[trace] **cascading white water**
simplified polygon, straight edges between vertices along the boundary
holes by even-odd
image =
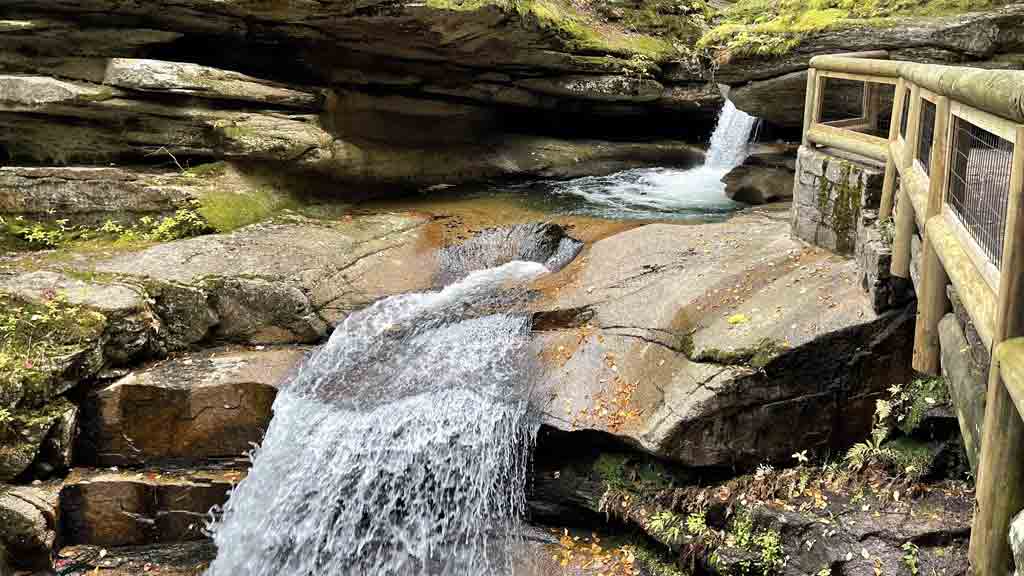
[[[711,137],[704,165],[706,167],[722,169],[727,171],[742,163],[746,157],[751,133],[757,122],[757,118],[737,109],[731,101],[726,100],[720,113],[716,127]]]
[[[524,507],[526,466],[538,422],[530,407],[531,355],[526,352],[531,316],[517,311],[524,283],[549,272],[548,266],[560,266],[577,253],[580,244],[543,225],[490,233],[442,254],[443,273],[453,281],[439,291],[390,297],[348,317],[281,389],[274,405],[274,417],[247,478],[236,487],[213,529],[218,552],[207,576],[415,576],[479,576],[511,573],[511,551]]]
[[[585,177],[551,185],[549,193],[577,196],[589,204],[604,207],[598,210],[582,210],[602,215],[621,217],[655,218],[667,215],[683,216],[690,215],[699,216],[734,211],[738,205],[725,196],[722,177],[746,158],[750,136],[757,122],[757,118],[744,113],[727,100],[722,108],[702,166],[687,170],[663,168],[648,168],[629,170],[603,177]]]

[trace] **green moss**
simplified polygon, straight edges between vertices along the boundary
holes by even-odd
[[[614,453],[603,453],[598,457],[593,466],[593,470],[605,484],[607,491],[621,491],[640,492],[661,490],[672,485],[673,478],[670,472],[655,460],[635,455],[629,455]]]
[[[765,367],[780,354],[789,349],[784,343],[768,338],[764,338],[755,347],[743,347],[731,350],[724,350],[713,348],[704,350],[690,357],[696,362],[711,363],[725,365],[748,366],[759,369]]]
[[[902,474],[915,479],[922,477],[929,472],[931,466],[941,449],[940,444],[923,442],[909,437],[899,437],[886,443],[886,448],[891,451],[891,458],[897,474]]]
[[[204,193],[199,200],[198,213],[215,229],[220,232],[227,232],[252,223],[258,222],[281,210],[297,208],[299,204],[287,195],[276,193],[267,187],[241,192],[224,189],[214,190]]]
[[[949,400],[948,389],[944,378],[920,378],[909,384],[900,398],[904,400],[900,408],[901,416],[898,422],[898,427],[906,434],[912,434],[918,429],[926,413],[935,406],[948,404]]]
[[[489,8],[495,8],[507,13],[518,15],[526,25],[533,26],[554,34],[575,51],[596,51],[627,56],[642,55],[659,62],[672,57],[678,52],[671,42],[663,38],[644,34],[633,34],[598,25],[593,17],[578,10],[572,3],[562,0],[427,0],[426,5],[434,9],[461,11],[474,11]]]
[[[66,367],[68,360],[80,354],[87,345],[99,339],[106,325],[106,317],[100,313],[69,304],[61,294],[54,293],[41,303],[23,301],[10,294],[0,293],[0,408],[30,408],[42,405],[48,400],[50,385]]]
[[[809,33],[828,29],[861,26],[885,27],[894,25],[899,17],[941,16],[988,9],[1010,3],[1010,0],[785,0],[779,2],[768,0],[740,0],[724,11],[717,25],[699,40],[698,47],[722,50],[733,56],[778,56],[788,52],[800,44]]]
[[[227,164],[222,161],[206,163],[191,167],[184,171],[183,175],[190,178],[203,178],[218,177],[224,175],[227,170]]]
[[[817,206],[820,217],[816,234],[820,233],[822,225],[829,228],[834,235],[837,252],[851,252],[854,248],[857,223],[860,213],[861,200],[864,192],[864,180],[861,170],[848,161],[840,160],[839,176],[834,182],[828,178],[830,161],[826,159],[822,164],[822,175],[818,181]]]

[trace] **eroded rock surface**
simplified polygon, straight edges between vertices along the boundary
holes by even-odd
[[[196,470],[185,472],[151,469],[123,471],[76,469],[64,482],[60,498],[64,540],[68,544],[88,544],[107,547],[199,540],[204,539],[203,530],[209,509],[225,502],[229,491],[245,474],[240,470]]]
[[[304,348],[284,348],[257,350],[223,348],[178,357],[132,373],[98,391],[84,403],[84,459],[101,466],[125,466],[155,463],[168,460],[192,462],[221,458],[242,457],[260,443],[272,415],[271,408],[277,388],[305,354]]]
[[[692,466],[751,466],[766,460],[786,460],[797,450],[826,451],[841,448],[864,435],[869,429],[876,395],[893,383],[907,380],[906,345],[913,324],[909,312],[876,315],[860,289],[854,262],[808,247],[791,238],[783,214],[749,213],[723,223],[695,227],[659,224],[633,229],[595,243],[564,273],[570,282],[562,287],[554,279],[541,318],[555,318],[549,325],[539,323],[538,345],[547,363],[545,423],[563,431],[597,430],[650,453]]]
[[[59,522],[57,495],[54,491],[37,487],[0,485],[0,549],[5,548],[10,555],[8,559],[15,568],[34,570],[44,570],[50,567],[50,557],[58,537]],[[0,565],[7,562],[0,557]]]

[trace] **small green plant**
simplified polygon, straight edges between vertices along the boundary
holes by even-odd
[[[832,572],[830,567],[824,567],[816,573],[815,576],[832,576]]]
[[[736,546],[746,549],[751,545],[754,536],[753,525],[753,518],[749,511],[741,511],[734,517],[732,528],[732,535]]]
[[[649,524],[649,528],[653,535],[657,536],[669,542],[677,542],[682,538],[682,533],[678,516],[670,511],[664,510],[653,515]]]
[[[892,410],[890,402],[885,400],[877,400],[873,428],[869,437],[865,442],[859,443],[850,448],[845,457],[846,464],[852,471],[859,471],[868,466],[881,465],[892,461],[894,456],[891,450],[882,446],[890,433],[887,422]]]
[[[902,558],[905,565],[906,565],[912,576],[917,576],[919,572],[919,550],[918,546],[908,541],[902,545],[901,549],[905,552]]]
[[[163,218],[146,234],[146,238],[157,241],[168,241],[200,235],[211,231],[209,226],[203,218],[194,210],[190,208],[183,208],[176,211],[174,215]]]
[[[876,224],[877,229],[882,240],[887,246],[892,246],[895,236],[895,224],[893,219],[890,217],[885,219],[879,220]]]
[[[697,536],[704,536],[708,531],[705,512],[701,511],[701,512],[691,514],[686,517],[686,524],[687,532],[692,535]]]
[[[772,530],[767,530],[762,532],[755,538],[754,542],[760,550],[759,566],[763,574],[770,574],[778,572],[785,564],[784,550],[780,533]]]

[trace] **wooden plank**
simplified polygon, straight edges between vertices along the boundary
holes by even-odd
[[[863,118],[852,118],[826,122],[821,122],[822,125],[856,131],[864,130],[870,127],[869,123]]]
[[[943,216],[939,215],[928,221],[926,234],[942,264],[952,284],[957,291],[985,347],[991,349],[997,305],[996,295],[979,273]]]
[[[806,133],[806,137],[810,142],[825,146],[830,146],[872,158],[883,162],[887,160],[887,140],[882,138],[862,133],[836,128],[815,122]]]
[[[924,177],[922,171],[911,168],[902,180],[902,186],[906,188],[911,204],[914,208],[914,212],[918,229],[924,230],[925,226],[928,200],[927,187],[927,181]]]
[[[952,114],[1002,138],[1011,142],[1015,142],[1018,125],[1000,117],[968,106],[958,102],[952,102],[951,109]]]
[[[999,361],[996,357],[990,370],[981,454],[976,494],[979,506],[974,522],[970,550],[972,569],[976,575],[1004,574],[1009,570],[1010,556],[1007,533],[1010,521],[1024,506],[1024,423],[1003,381]],[[1024,223],[1024,146],[1018,144],[1014,149],[1003,251],[1003,261],[996,319],[993,332],[993,344],[997,345],[1008,339],[1024,335]],[[1024,143],[1024,127],[1018,127],[1014,140]]]

